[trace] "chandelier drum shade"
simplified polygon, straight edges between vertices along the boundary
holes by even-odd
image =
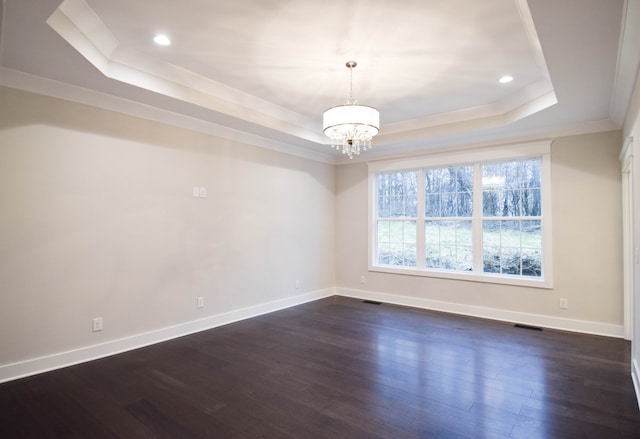
[[[351,159],[362,151],[371,148],[371,139],[379,132],[379,114],[378,110],[370,106],[360,105],[352,99],[352,88],[353,68],[358,64],[354,61],[350,61],[345,64],[350,70],[350,83],[349,98],[346,104],[333,107],[325,111],[323,115],[323,133],[330,138],[332,142],[331,146],[337,149],[342,149],[342,153],[346,155]]]

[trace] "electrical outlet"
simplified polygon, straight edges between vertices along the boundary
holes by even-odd
[[[298,289],[300,288],[300,280],[296,280],[295,283],[295,288]]]
[[[199,197],[202,198],[206,198],[206,187],[199,187]]]
[[[204,308],[204,297],[197,297],[197,308]]]
[[[96,318],[95,317],[92,321],[92,331],[95,332],[102,331],[103,329],[103,319],[100,317]]]
[[[559,301],[559,307],[562,309],[568,309],[569,305],[568,304],[568,299],[566,298],[560,298]]]
[[[360,283],[362,284],[366,284],[366,276],[362,275],[360,279]]]
[[[192,190],[192,196],[195,198],[199,198],[200,196],[200,188],[198,187],[193,187]]]

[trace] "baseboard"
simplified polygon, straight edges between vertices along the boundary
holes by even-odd
[[[186,322],[178,325],[167,327],[152,331],[81,348],[0,366],[0,383],[9,381],[101,358],[150,345],[257,316],[287,308],[323,298],[332,296],[336,293],[333,288],[329,288],[265,303],[211,316],[202,319]]]
[[[640,410],[640,368],[637,361],[634,359],[632,359],[631,374],[637,401]]]
[[[624,326],[588,321],[570,319],[534,314],[461,304],[407,296],[338,287],[335,292],[338,295],[367,300],[373,300],[381,302],[426,309],[489,319],[530,325],[562,330],[598,335],[620,338],[624,338]]]

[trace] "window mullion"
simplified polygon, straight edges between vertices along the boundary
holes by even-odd
[[[417,194],[418,198],[417,203],[416,232],[416,268],[421,269],[425,268],[426,251],[425,246],[425,171],[422,169],[417,171],[418,175],[417,176]]]
[[[483,248],[482,225],[482,208],[483,210],[482,201],[483,197],[482,190],[482,167],[481,163],[474,163],[474,170],[473,197],[472,237],[473,249],[473,273],[483,273]]]

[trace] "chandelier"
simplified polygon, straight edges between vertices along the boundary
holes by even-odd
[[[340,150],[351,159],[360,152],[371,148],[371,139],[379,132],[379,111],[372,107],[361,105],[354,101],[352,95],[352,89],[353,69],[358,64],[354,61],[348,61],[346,64],[350,71],[350,80],[349,97],[346,104],[333,107],[325,111],[323,115],[323,133],[330,138],[332,143],[332,147]]]

